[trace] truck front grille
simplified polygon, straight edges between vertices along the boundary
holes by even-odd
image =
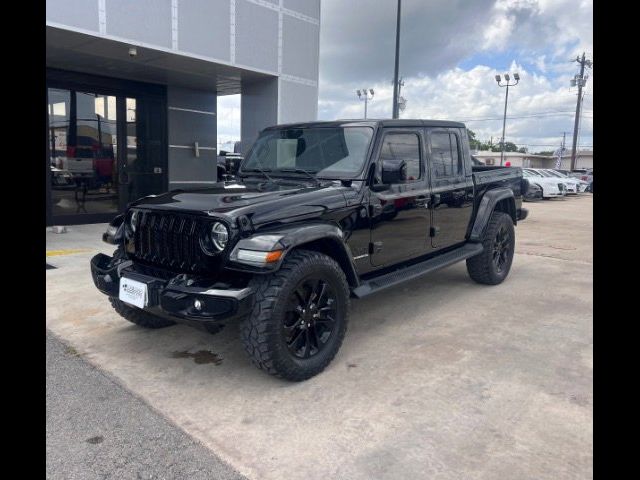
[[[196,273],[206,271],[211,261],[200,248],[200,237],[204,227],[204,221],[194,216],[164,212],[140,211],[138,227],[134,236],[135,246],[134,257],[146,263],[175,271]]]

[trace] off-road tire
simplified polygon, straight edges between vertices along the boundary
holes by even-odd
[[[289,253],[278,271],[267,275],[256,275],[249,284],[254,290],[252,312],[240,323],[240,335],[246,351],[252,361],[257,367],[274,376],[291,381],[303,381],[318,374],[325,369],[335,356],[341,345],[347,329],[349,306],[349,287],[344,272],[335,260],[319,252],[300,249]],[[296,358],[287,348],[283,334],[285,315],[285,306],[295,287],[307,277],[321,275],[324,280],[329,282],[336,295],[336,322],[326,345],[317,354],[306,359]]]
[[[129,306],[125,303],[115,297],[109,297],[109,300],[112,306],[117,313],[126,320],[130,322],[145,328],[154,329],[162,328],[174,325],[173,321],[159,317],[136,307]],[[113,255],[114,260],[119,259],[124,257],[124,253],[122,247],[118,247]]]
[[[466,260],[467,271],[472,280],[478,283],[490,285],[496,285],[502,283],[508,275],[510,270],[513,258],[515,245],[515,231],[512,219],[509,215],[503,212],[494,211],[491,216],[482,238],[483,252]],[[503,226],[509,234],[508,248],[509,248],[507,259],[501,271],[499,271],[494,260],[494,246],[498,233]]]
[[[109,297],[112,306],[117,313],[126,320],[130,322],[145,328],[154,329],[164,328],[175,324],[175,322],[167,319],[165,319],[138,308],[129,306],[125,303],[114,297]]]

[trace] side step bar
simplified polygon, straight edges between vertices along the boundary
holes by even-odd
[[[352,290],[352,294],[357,298],[362,298],[382,290],[446,267],[481,253],[483,249],[482,243],[467,243],[461,247],[446,253],[413,265],[396,270],[363,282],[356,288]]]

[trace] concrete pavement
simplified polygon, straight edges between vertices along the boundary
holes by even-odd
[[[197,479],[244,480],[241,476],[207,449],[153,410],[145,403],[120,386],[107,375],[85,362],[74,348],[64,344],[48,332],[46,341],[47,369],[47,478],[64,480],[145,479]]]
[[[251,479],[396,479],[400,478],[467,479],[535,478],[560,480],[592,477],[592,196],[583,196],[525,204],[531,215],[516,228],[517,252],[509,278],[501,285],[489,288],[470,281],[463,263],[353,304],[349,329],[340,353],[324,373],[304,383],[293,384],[273,379],[253,367],[245,357],[234,324],[215,335],[181,326],[152,331],[136,327],[119,318],[92,284],[87,262],[96,251],[112,252],[99,238],[104,227],[78,226],[63,235],[47,233],[47,250],[86,249],[90,251],[47,258],[57,269],[47,271],[47,327],[93,364],[115,376],[118,381]]]

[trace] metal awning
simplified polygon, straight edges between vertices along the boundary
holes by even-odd
[[[273,77],[273,75],[227,65],[196,57],[139,46],[94,35],[72,31],[47,25],[46,30],[46,63],[48,67],[138,81],[183,87],[215,92],[219,95],[240,94],[242,84]],[[136,46],[137,54],[134,58],[129,55],[130,46]]]

